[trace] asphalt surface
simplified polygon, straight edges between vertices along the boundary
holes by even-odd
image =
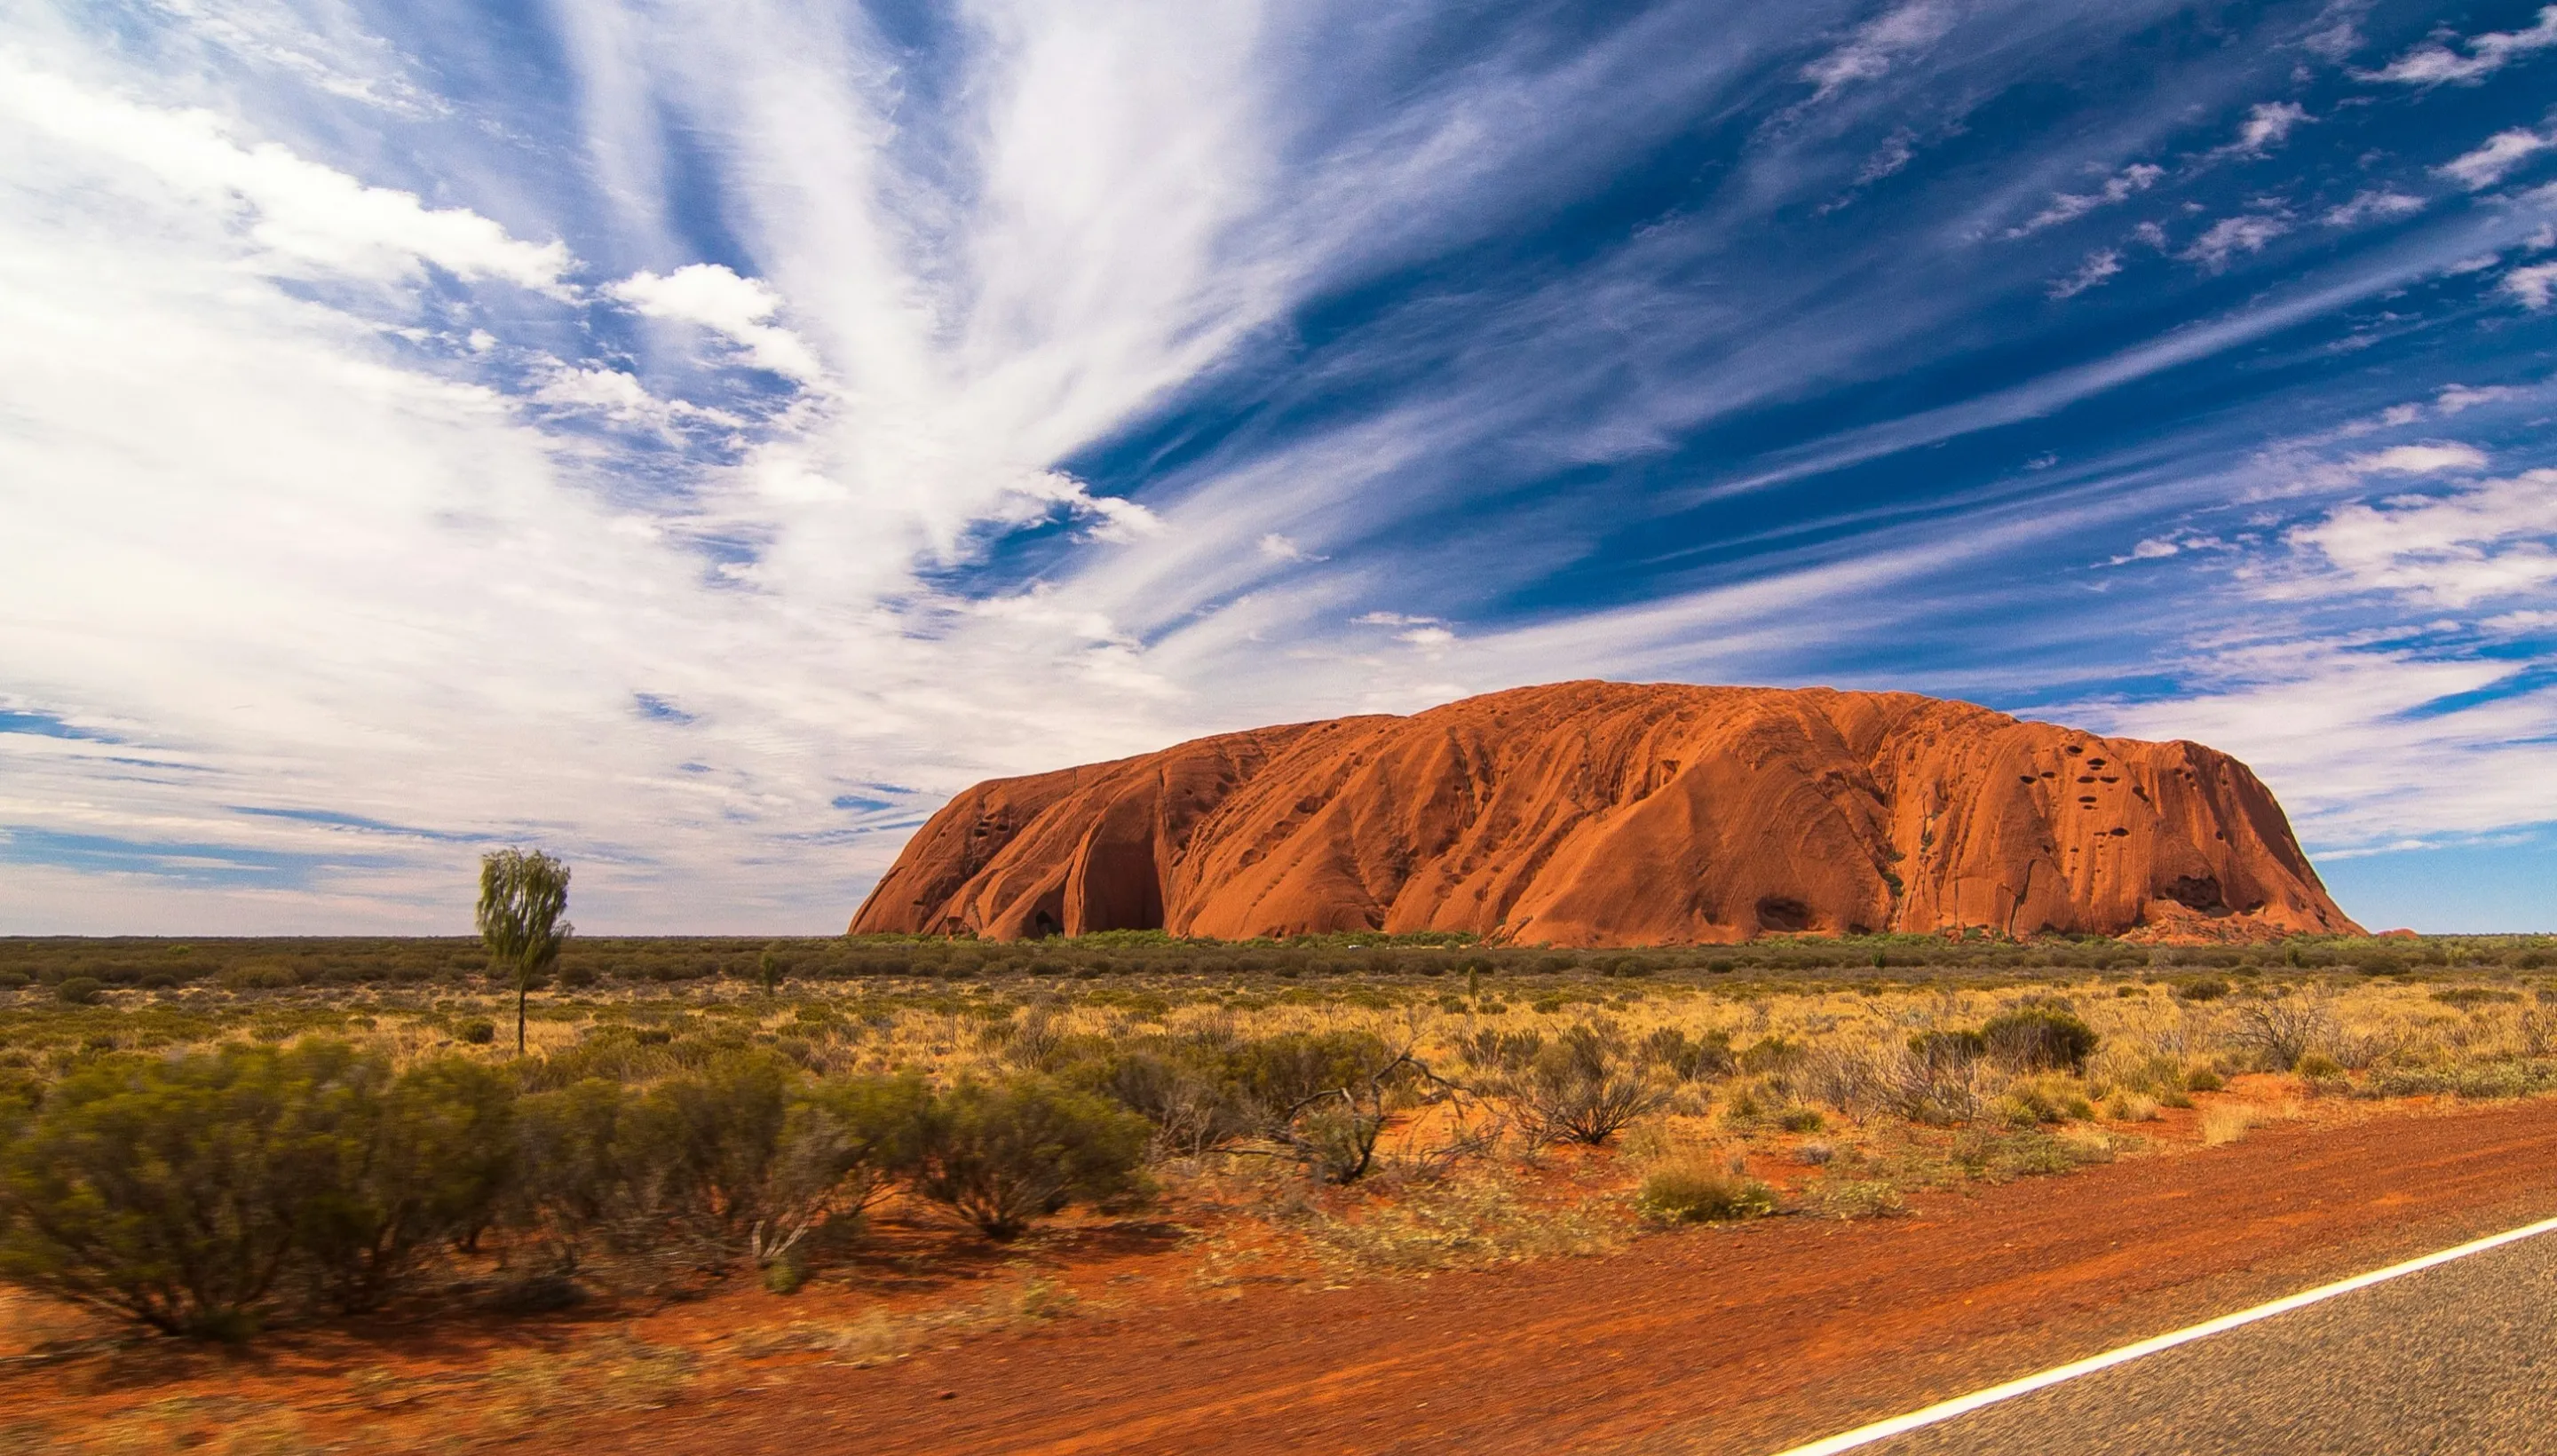
[[[2557,1234],[2544,1235],[2324,1301],[2010,1400],[1946,1422],[1857,1448],[1858,1456],[2022,1456],[2061,1452],[2099,1456],[2208,1456],[2212,1453],[2278,1453],[2282,1456],[2363,1456],[2429,1453],[2499,1456],[2557,1452]]]

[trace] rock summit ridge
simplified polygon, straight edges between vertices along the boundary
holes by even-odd
[[[2358,933],[2326,892],[2270,792],[2242,762],[2202,744],[2111,738],[1914,694],[1577,681],[1485,694],[1413,715],[1353,717],[1207,736],[1137,757],[980,783],[955,798],[918,831],[853,920],[852,932],[962,933],[1001,939],[1138,928],[1222,938],[1345,931],[1464,931],[1514,943],[1588,946],[1738,942],[1766,933],[1989,932],[2249,941],[2293,933]]]

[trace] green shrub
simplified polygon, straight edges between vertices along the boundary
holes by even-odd
[[[2184,1076],[2184,1088],[2187,1092],[2202,1093],[2218,1092],[2224,1088],[2224,1081],[2215,1069],[2204,1066],[2192,1069]]]
[[[305,1154],[317,1160],[295,1218],[297,1248],[317,1292],[342,1310],[374,1308],[406,1278],[420,1257],[450,1242],[472,1240],[491,1220],[512,1168],[513,1087],[490,1069],[459,1058],[427,1062],[393,1078],[385,1061],[327,1043],[297,1049],[309,1071],[309,1089],[296,1113],[312,1140]]]
[[[911,1160],[918,1120],[927,1100],[919,1078],[850,1078],[810,1088],[794,1066],[769,1052],[723,1055],[696,1074],[670,1079],[645,1094],[618,1130],[625,1165],[638,1147],[649,1149],[645,1193],[669,1227],[685,1231],[716,1262],[740,1255],[765,1267],[795,1255],[803,1241],[833,1219],[856,1217],[879,1193],[892,1166]]]
[[[1235,1071],[1234,1060],[1225,1049],[1198,1040],[1166,1041],[1135,1047],[1078,1068],[1077,1083],[1108,1095],[1145,1119],[1153,1126],[1155,1140],[1166,1152],[1195,1157],[1259,1132],[1269,1124],[1269,1112],[1255,1105]]]
[[[1803,1047],[1779,1035],[1770,1035],[1749,1047],[1737,1058],[1740,1070],[1753,1074],[1780,1073],[1792,1067],[1803,1055]]]
[[[57,1000],[68,1005],[93,1005],[102,1000],[105,987],[98,979],[85,976],[75,976],[63,981],[55,987]]]
[[[1629,1124],[1667,1105],[1670,1094],[1652,1084],[1604,1031],[1584,1023],[1572,1027],[1552,1044],[1544,1048],[1523,1074],[1507,1080],[1505,1090],[1528,1110],[1537,1126],[1547,1134],[1590,1145],[1602,1144]]]
[[[2206,977],[2178,982],[2174,988],[2174,995],[2190,1001],[2207,1002],[2222,998],[2230,993],[2231,986],[2224,979]]]
[[[307,1062],[267,1047],[236,1047],[176,1058],[114,1058],[83,1067],[62,1080],[0,1149],[0,1276],[79,1304],[126,1316],[169,1333],[235,1338],[253,1331],[294,1253],[296,1220],[315,1161],[301,1106],[313,1095]]]
[[[1076,1200],[1095,1202],[1140,1190],[1147,1129],[1144,1120],[1095,1095],[1071,1091],[1045,1078],[1025,1076],[1001,1084],[966,1082],[917,1106],[900,1153],[916,1194],[949,1208],[993,1238],[1006,1241]]]
[[[546,1248],[552,1267],[563,1277],[575,1273],[591,1243],[601,1241],[609,1249],[644,1242],[645,1204],[652,1199],[655,1184],[644,1149],[623,1136],[622,1125],[630,1098],[618,1084],[591,1077],[563,1088],[526,1094],[516,1104],[514,1122],[515,1175],[507,1191],[507,1221]]]
[[[1389,1105],[1423,1072],[1407,1050],[1399,1050],[1368,1032],[1329,1032],[1317,1034],[1293,1033],[1234,1044],[1228,1054],[1226,1075],[1255,1135],[1277,1144],[1320,1180],[1345,1184],[1357,1181],[1374,1169],[1377,1145],[1391,1119]]]
[[[1642,1217],[1665,1224],[1730,1221],[1757,1217],[1773,1212],[1777,1204],[1773,1190],[1765,1182],[1698,1161],[1687,1161],[1657,1168],[1644,1178],[1634,1202]]]
[[[1912,1036],[1908,1044],[1913,1055],[1929,1072],[1944,1073],[1957,1070],[1979,1060],[1987,1054],[1987,1044],[1981,1032],[1967,1029],[1923,1031]]]
[[[2049,1005],[2026,1005],[1993,1017],[1980,1028],[1980,1037],[1991,1054],[2019,1068],[2079,1072],[2100,1038],[2085,1021],[2066,1009]]]
[[[1797,1108],[1786,1111],[1777,1118],[1777,1125],[1783,1130],[1796,1133],[1812,1133],[1820,1131],[1824,1125],[1823,1116],[1817,1109]]]
[[[1736,1068],[1738,1062],[1731,1051],[1729,1033],[1717,1029],[1705,1032],[1691,1039],[1678,1027],[1663,1025],[1648,1035],[1642,1046],[1643,1057],[1682,1081],[1690,1082],[1729,1076]]]
[[[496,1029],[493,1021],[483,1018],[477,1018],[457,1023],[453,1031],[458,1040],[471,1045],[488,1045],[493,1043]]]

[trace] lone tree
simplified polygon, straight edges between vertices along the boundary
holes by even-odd
[[[530,988],[545,978],[574,927],[563,919],[572,871],[567,864],[544,852],[509,849],[482,856],[476,923],[489,954],[492,977],[511,973],[518,994],[518,1056],[525,1054],[526,1003]]]

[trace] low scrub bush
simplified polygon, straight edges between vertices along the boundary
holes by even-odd
[[[2110,1147],[2068,1139],[2033,1128],[2010,1131],[1971,1129],[1957,1135],[1951,1150],[1952,1161],[1971,1176],[1991,1182],[2067,1172],[2086,1162],[2110,1160]]]
[[[1505,1083],[1505,1090],[1528,1112],[1538,1130],[1546,1135],[1593,1145],[1604,1143],[1633,1122],[1666,1106],[1671,1094],[1653,1084],[1604,1030],[1585,1023],[1574,1026],[1542,1052],[1525,1072]]]
[[[1802,1191],[1805,1205],[1819,1216],[1846,1220],[1897,1216],[1907,1211],[1905,1195],[1897,1185],[1885,1179],[1825,1178],[1816,1181]]]
[[[833,1219],[856,1217],[880,1191],[888,1174],[918,1157],[929,1102],[919,1079],[848,1078],[807,1087],[792,1064],[769,1051],[723,1056],[699,1072],[661,1082],[636,1102],[618,1134],[631,1159],[644,1159],[647,1196],[670,1226],[682,1228],[713,1266],[739,1256],[769,1268]]]
[[[1685,1083],[1730,1076],[1737,1068],[1728,1033],[1716,1029],[1691,1037],[1677,1026],[1658,1027],[1644,1039],[1640,1049],[1644,1060]]]
[[[2230,1040],[2253,1053],[2263,1066],[2273,1071],[2290,1071],[2313,1049],[2333,1044],[2339,1028],[2323,1003],[2303,997],[2250,1000],[2234,1007]]]
[[[2200,1121],[2200,1129],[2204,1143],[2213,1146],[2222,1145],[2240,1140],[2260,1120],[2260,1114],[2254,1108],[2241,1104],[2219,1104],[2205,1110]]]
[[[1478,1173],[1407,1182],[1391,1199],[1368,1203],[1345,1218],[1321,1209],[1308,1209],[1299,1225],[1311,1251],[1328,1266],[1345,1273],[1421,1273],[1498,1264],[1536,1257],[1584,1256],[1603,1252],[1617,1244],[1617,1231],[1580,1208],[1541,1208],[1522,1203],[1506,1180]]]
[[[2135,1092],[2117,1089],[2105,1100],[2102,1110],[2105,1117],[2116,1122],[2147,1122],[2159,1120],[2159,1102]]]
[[[917,1108],[906,1152],[914,1191],[950,1209],[994,1239],[1009,1240],[1074,1201],[1096,1202],[1139,1191],[1148,1130],[1142,1119],[1094,1095],[1071,1091],[1044,1078],[1024,1077],[1002,1085],[966,1082]]]
[[[1701,1160],[1687,1160],[1659,1167],[1645,1177],[1634,1200],[1637,1211],[1648,1220],[1665,1224],[1733,1221],[1763,1216],[1776,1210],[1775,1194],[1768,1184],[1739,1172],[1721,1168]]]
[[[234,1338],[253,1331],[290,1275],[340,1308],[369,1307],[401,1280],[421,1254],[484,1217],[502,1177],[504,1088],[475,1070],[435,1063],[395,1077],[385,1059],[317,1041],[286,1050],[248,1045],[171,1058],[114,1057],[81,1069],[55,1086],[0,1145],[0,1274],[74,1302],[121,1314],[170,1333]]]
[[[1965,1029],[1951,1030],[1930,1030],[1914,1034],[1909,1041],[1910,1051],[1924,1069],[1931,1074],[1955,1071],[1983,1058],[1989,1049],[1982,1032]]]
[[[307,1153],[318,1161],[295,1217],[296,1242],[316,1293],[347,1312],[375,1308],[405,1281],[418,1263],[449,1242],[471,1238],[490,1221],[512,1168],[512,1088],[484,1065],[457,1059],[429,1062],[393,1078],[385,1062],[325,1043],[299,1048],[312,1088],[297,1113],[312,1140]]]
[[[1992,1111],[2008,1125],[2022,1127],[2091,1120],[2096,1111],[2083,1090],[2066,1081],[2055,1079],[2017,1081],[1992,1106]]]
[[[2074,1012],[2052,1005],[2026,1005],[1993,1017],[1980,1028],[1979,1035],[1989,1054],[2018,1069],[2080,1072],[2099,1041],[2097,1034]]]

